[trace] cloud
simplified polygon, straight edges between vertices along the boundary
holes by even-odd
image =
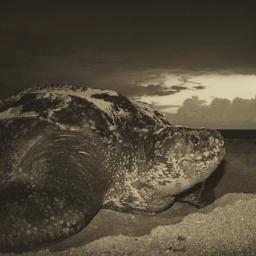
[[[151,96],[162,96],[171,95],[179,92],[182,89],[173,87],[169,88],[165,87],[161,84],[150,84],[146,86],[135,86],[134,89],[134,96],[146,96],[144,95]]]
[[[198,82],[191,81],[189,76],[183,75],[178,79],[185,84],[187,83],[192,84],[199,84],[199,85],[202,83]]]
[[[186,90],[189,88],[185,86],[175,85],[170,87],[178,92],[183,91],[181,90]]]
[[[193,86],[194,89],[200,90],[205,89],[205,86],[200,85],[198,86]]]
[[[194,96],[185,100],[182,105],[175,114],[167,114],[166,116],[171,123],[194,127],[224,128],[243,129],[256,129],[256,98],[248,99],[236,98],[232,101],[227,99],[217,98],[213,99],[209,105],[206,105],[205,102],[198,97]]]
[[[176,94],[182,91],[189,90],[201,90],[206,88],[200,83],[189,80],[190,76],[181,75],[175,72],[170,72],[170,70],[165,72],[157,70],[148,70],[150,71],[137,73],[134,77],[134,83],[130,85],[130,90],[129,96],[133,96],[137,97],[144,96],[166,96]],[[198,84],[196,86],[193,84]]]
[[[138,97],[143,96],[164,96],[176,94],[182,91],[187,90],[191,90],[191,87],[179,85],[175,85],[168,87],[163,85],[163,83],[158,83],[160,84],[150,84],[141,86],[139,85],[134,85],[130,87],[130,93],[128,93],[132,96]],[[204,86],[196,86],[196,88],[194,87],[192,88],[197,89],[204,89]]]

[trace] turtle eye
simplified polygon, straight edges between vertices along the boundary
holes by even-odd
[[[191,135],[190,139],[191,141],[194,145],[198,145],[200,141],[198,137],[194,135]]]

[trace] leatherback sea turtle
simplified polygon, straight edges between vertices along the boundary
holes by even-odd
[[[126,211],[155,213],[163,210],[170,206],[178,194],[205,180],[216,168],[224,156],[224,142],[218,131],[205,129],[192,129],[172,126],[157,112],[152,110],[149,105],[134,102],[114,91],[63,85],[59,86],[37,87],[22,91],[0,103],[0,252],[33,249],[69,237],[84,228],[102,207]]]

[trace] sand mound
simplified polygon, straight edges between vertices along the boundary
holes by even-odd
[[[132,237],[121,235],[104,237],[81,247],[68,249],[60,252],[51,252],[47,250],[22,254],[29,256],[35,255],[39,256],[55,255],[53,256],[80,255],[149,255],[243,255],[256,255],[256,223],[255,219],[256,213],[256,194],[231,193],[233,194],[227,194],[217,200],[211,205],[196,213],[192,213],[186,216],[178,223],[165,226],[159,226],[153,229],[150,234],[136,237]],[[2,256],[7,254],[0,254]]]

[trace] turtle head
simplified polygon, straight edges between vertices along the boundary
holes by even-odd
[[[158,159],[157,162],[163,164],[164,168],[166,168],[167,176],[170,181],[170,185],[173,186],[173,192],[177,194],[191,187],[200,182],[204,181],[217,167],[222,160],[225,154],[224,141],[220,133],[216,130],[204,129],[195,129],[176,127],[169,127],[162,130],[160,135],[161,139],[158,139],[155,145],[155,157]]]

